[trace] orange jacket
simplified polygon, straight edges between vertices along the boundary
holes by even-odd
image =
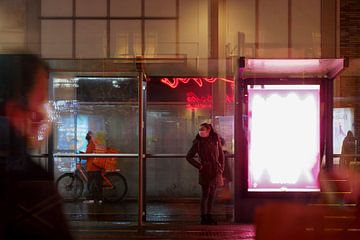
[[[86,159],[87,161],[86,166],[86,170],[90,172],[91,171],[101,171],[101,168],[103,168],[103,158],[95,157],[87,157]],[[101,148],[96,146],[97,145],[93,142],[90,142],[87,146],[86,153],[104,153],[104,151],[101,151]]]

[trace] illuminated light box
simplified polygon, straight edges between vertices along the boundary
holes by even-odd
[[[248,188],[248,192],[315,192],[320,191],[318,177],[320,170],[320,85],[258,85],[248,86]]]

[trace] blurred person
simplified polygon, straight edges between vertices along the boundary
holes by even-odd
[[[101,172],[102,168],[101,161],[102,163],[102,158],[86,157],[88,158],[84,158],[87,160],[86,165],[86,169],[88,173],[88,192],[89,194],[88,198],[90,198],[84,202],[86,203],[90,203],[94,202],[100,204],[102,203],[102,179]],[[99,147],[96,143],[92,131],[89,131],[85,137],[88,143],[87,146],[86,153],[100,153],[98,149]]]
[[[200,125],[199,132],[194,139],[193,144],[186,157],[187,161],[192,165],[199,170],[199,183],[201,186],[202,191],[201,200],[201,224],[206,225],[208,224],[213,225],[217,224],[212,215],[212,210],[216,194],[216,189],[224,184],[222,176],[224,171],[224,157],[218,134],[214,130],[211,124],[204,123]],[[199,160],[196,159],[196,154],[199,158]]]
[[[343,141],[342,146],[341,154],[340,159],[340,166],[343,167],[348,167],[350,166],[350,162],[354,160],[355,158],[355,156],[348,156],[346,155],[356,154],[356,146],[357,140],[354,136],[352,132],[353,131],[348,131],[346,136]]]
[[[72,239],[66,221],[62,212],[61,199],[55,188],[51,175],[40,166],[34,162],[29,154],[29,149],[39,144],[38,140],[40,131],[44,138],[44,123],[48,123],[47,109],[46,104],[48,100],[48,67],[40,58],[31,54],[2,54],[0,58],[0,173],[0,213],[0,239]]]

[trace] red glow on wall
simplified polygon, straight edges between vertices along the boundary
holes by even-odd
[[[213,100],[212,96],[208,95],[209,96],[201,97],[197,96],[194,92],[187,92],[186,97],[186,102],[188,103],[186,106],[186,108],[191,109],[196,109],[211,108],[212,106],[212,100]],[[234,102],[234,98],[231,96],[226,96],[226,103],[232,103]]]
[[[202,87],[204,83],[204,82],[213,83],[219,80],[220,81],[228,82],[233,84],[234,82],[234,80],[224,78],[220,78],[214,77],[206,78],[202,77],[204,78],[171,78],[173,79],[166,78],[162,78],[160,81],[165,84],[174,89],[177,87],[178,87],[179,83],[181,82],[185,84],[191,82],[189,81],[193,81],[200,87]]]
[[[186,108],[194,109],[201,108],[211,108],[212,104],[212,96],[200,97],[199,97],[193,92],[188,92],[187,95],[186,100],[188,104],[187,103]]]

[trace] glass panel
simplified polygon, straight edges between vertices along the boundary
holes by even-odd
[[[228,55],[233,56],[244,56],[250,58],[255,57],[256,27],[256,15],[255,2],[252,0],[244,0],[240,1],[236,0],[228,0],[226,3],[226,8],[227,26],[229,30],[226,32],[227,46],[226,50]]]
[[[189,58],[204,58],[208,57],[209,53],[209,48],[208,44],[209,40],[209,6],[207,1],[200,1],[187,0],[179,2],[179,17],[178,21],[179,25],[179,53],[185,55]]]
[[[359,141],[360,127],[359,112],[360,106],[359,102],[360,90],[359,92],[360,86],[359,80],[360,74],[359,69],[360,63],[360,59],[351,59],[348,66],[335,81],[334,88],[333,137],[334,165],[337,168],[345,169],[349,168],[358,171],[360,170],[360,157]],[[340,176],[348,181],[355,181],[355,179],[351,179],[351,176]]]
[[[26,18],[27,16],[27,9],[25,4],[23,0],[16,0],[12,1],[0,1],[0,53],[7,53],[12,52],[16,49],[24,49],[29,46],[27,40],[28,35],[28,30],[29,26]]]
[[[320,35],[321,29],[320,25],[321,19],[321,15],[319,14],[321,11],[321,1],[317,0],[307,0],[303,1],[291,1],[292,7],[292,19],[291,28],[292,34],[291,38],[292,42],[292,58],[321,58],[321,39]]]
[[[147,221],[191,221],[199,217],[199,199],[201,195],[201,188],[198,182],[198,171],[186,161],[185,157],[190,148],[197,133],[199,125],[204,122],[213,123],[216,130],[226,141],[224,149],[227,153],[226,167],[227,171],[225,185],[218,188],[214,213],[219,221],[227,222],[232,220],[232,193],[233,161],[231,157],[233,145],[233,107],[228,111],[222,113],[217,109],[218,105],[213,104],[213,97],[225,104],[226,99],[213,94],[215,88],[222,84],[231,85],[231,82],[225,82],[220,79],[214,78],[195,77],[151,77],[148,85],[147,100],[148,100],[146,126],[147,152],[153,156],[147,159],[146,163],[147,179]],[[229,98],[233,93],[233,89],[229,86],[228,92]],[[219,92],[224,91],[221,96],[226,96],[225,88],[220,88]]]
[[[141,16],[141,0],[111,0],[110,3],[110,15],[113,17],[137,17]]]
[[[42,57],[47,58],[72,58],[72,38],[73,37],[72,30],[72,20],[41,20],[41,27],[42,28],[41,35],[41,51]]]
[[[158,17],[176,17],[176,0],[152,0],[150,1],[144,1],[145,5],[145,16]]]
[[[76,0],[76,16],[93,17],[105,17],[107,14],[107,1],[101,0]]]
[[[41,13],[43,17],[59,17],[72,16],[73,14],[73,0],[63,0],[60,2],[57,0],[42,0],[41,3]]]
[[[148,152],[156,154],[186,154],[189,149],[194,138],[199,125],[202,123],[211,121],[210,110],[209,108],[197,109],[193,108],[189,105],[180,105],[176,106],[172,105],[149,105],[147,115],[147,148]]]
[[[72,76],[68,74],[54,73],[52,79],[53,83],[54,101],[56,120],[54,124],[53,144],[54,150],[54,171],[60,193],[65,199],[64,210],[69,220],[98,220],[102,216],[106,216],[101,220],[132,222],[137,220],[138,176],[138,92],[138,78],[136,73],[125,73],[121,76],[110,76],[114,74],[103,72],[101,77],[96,76],[80,76],[89,74],[86,71]],[[76,172],[77,181],[73,183],[73,187],[67,187],[71,181],[67,181],[64,174]],[[76,156],[77,153],[107,154],[106,155],[91,158],[87,157]],[[105,174],[100,183],[92,179],[96,179],[94,171],[101,170]],[[82,65],[94,66],[100,62],[94,61],[81,61]],[[108,154],[131,154],[124,156],[112,156]],[[92,134],[91,141],[87,137],[90,130]],[[99,192],[94,187],[101,185]],[[101,204],[97,203],[99,199],[103,201]]]
[[[148,20],[145,24],[145,45],[146,49],[145,55],[149,56],[153,56],[167,54],[176,54],[176,22],[173,20],[161,20],[163,21],[155,20]]]
[[[111,20],[110,47],[111,57],[115,58],[132,57],[141,55],[141,20]]]
[[[258,58],[275,58],[288,57],[288,0],[279,0],[277,1],[259,1],[259,43]],[[270,8],[273,11],[269,11]]]
[[[107,42],[106,25],[106,21],[98,20],[76,20],[76,57],[81,58],[106,58],[107,54]]]

